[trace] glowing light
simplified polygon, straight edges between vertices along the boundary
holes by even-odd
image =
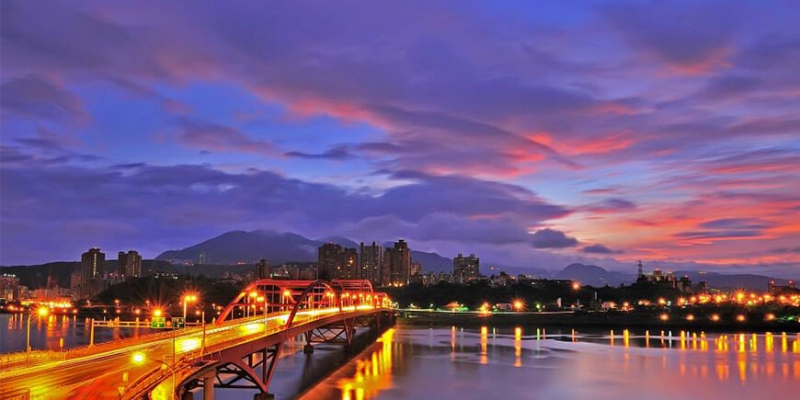
[[[255,333],[265,330],[263,329],[265,328],[263,323],[252,323],[245,325],[241,326],[241,330],[248,334]]]
[[[776,318],[775,314],[771,313],[769,313],[765,315],[765,320],[767,321],[771,321],[775,319]]]
[[[660,319],[663,321],[665,321],[669,320],[669,315],[665,313],[663,313],[660,315]]]
[[[720,320],[720,316],[717,314],[712,314],[710,317],[711,321],[718,322]]]
[[[160,309],[156,309],[155,311],[154,309],[153,315],[156,317],[161,317],[163,315],[163,311]]]
[[[48,315],[49,311],[49,309],[45,307],[40,307],[37,312],[38,312],[38,315],[43,317]]]
[[[736,320],[740,322],[744,322],[746,319],[745,315],[741,314],[739,314],[738,316],[737,314]]]
[[[520,311],[525,307],[524,302],[520,300],[516,300],[513,302],[513,306],[515,310]]]
[[[183,352],[188,352],[200,348],[200,340],[195,338],[189,339],[182,339],[176,343],[176,351],[180,353]]]
[[[572,285],[572,289],[575,290],[579,290],[581,288],[581,284],[578,282],[573,282]]]
[[[686,317],[687,321],[693,321],[694,319],[694,318],[693,314],[688,314]]]
[[[132,362],[136,364],[141,364],[145,361],[145,357],[144,354],[137,352],[132,355]]]

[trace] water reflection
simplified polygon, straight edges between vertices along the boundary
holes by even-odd
[[[616,399],[640,393],[638,397],[700,399],[729,397],[746,398],[769,396],[784,398],[786,393],[795,391],[800,379],[800,336],[769,333],[708,334],[704,332],[611,330],[603,332],[580,332],[573,330],[549,330],[518,327],[507,329],[484,326],[474,330],[454,326],[448,329],[416,329],[401,327],[386,332],[377,343],[308,393],[304,398],[389,399],[413,398],[462,399],[501,397],[505,400],[533,398],[564,399],[579,398]]]
[[[392,366],[393,358],[392,353],[394,329],[388,329],[377,341],[381,346],[375,350],[371,351],[369,358],[360,358],[353,361],[356,363],[355,373],[352,377],[341,379],[337,382],[337,386],[341,391],[341,398],[344,400],[361,400],[374,397],[382,390],[390,388],[392,384]]]
[[[0,354],[25,351],[28,328],[30,328],[30,334],[31,346],[33,350],[50,350],[54,351],[67,350],[79,346],[89,345],[91,326],[89,318],[79,318],[74,315],[62,315],[50,314],[45,316],[22,314],[16,314],[0,314]],[[141,335],[151,332],[149,328],[138,328],[104,327],[95,329],[95,342],[99,343]]]

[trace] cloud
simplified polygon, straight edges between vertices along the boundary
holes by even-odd
[[[575,238],[566,236],[563,232],[556,230],[546,228],[537,231],[531,234],[531,242],[535,248],[543,249],[552,248],[557,249],[577,246],[579,242]]]
[[[226,230],[270,228],[318,236],[323,232],[334,234],[357,232],[359,237],[385,232],[388,239],[404,233],[419,240],[454,240],[487,244],[530,243],[545,247],[568,246],[571,240],[558,231],[544,230],[532,235],[527,235],[526,226],[566,215],[571,211],[539,199],[535,193],[517,186],[462,177],[440,177],[414,172],[397,173],[389,178],[403,183],[376,196],[349,191],[333,185],[308,182],[256,169],[240,173],[225,172],[198,165],[156,166],[138,163],[89,168],[62,165],[55,167],[34,163],[22,153],[4,148],[16,162],[3,167],[0,196],[3,206],[0,212],[3,222],[0,246],[4,249],[0,262],[7,263],[27,257],[34,247],[50,246],[44,257],[55,254],[78,254],[83,247],[95,245],[124,248],[145,246],[151,251],[180,247]],[[100,230],[79,230],[78,225],[93,222],[105,222]],[[41,243],[40,229],[55,233]],[[15,235],[6,234],[13,226]],[[59,244],[65,235],[71,238]],[[379,226],[375,231],[365,227]]]
[[[603,245],[599,244],[592,245],[586,246],[581,249],[581,252],[585,253],[596,254],[620,254],[624,252],[621,250],[613,250]]]
[[[284,154],[285,156],[290,157],[308,159],[335,160],[339,161],[351,158],[353,157],[346,146],[338,146],[321,153],[316,154],[297,151],[291,151]]]
[[[732,9],[724,4],[710,2],[702,3],[686,3],[675,2],[668,4],[663,3],[615,5],[607,8],[607,15],[612,23],[635,49],[645,52],[679,71],[691,74],[705,72],[723,67],[723,63],[730,56],[735,34],[741,18],[741,13],[745,12],[743,8]]]
[[[631,201],[620,198],[609,198],[587,206],[587,210],[594,213],[612,213],[630,211],[636,209],[637,205]]]
[[[104,240],[92,227],[122,242],[109,217],[127,228],[125,238],[136,238],[147,224],[165,228],[148,246],[174,245],[174,237],[204,239],[222,229],[263,228],[336,232],[347,227],[408,231],[440,244],[445,233],[490,252],[507,240],[523,261],[527,252],[546,253],[531,248],[530,227],[557,226],[582,238],[613,232],[615,242],[639,256],[688,258],[724,264],[741,247],[791,247],[800,204],[795,183],[800,177],[797,106],[799,55],[796,24],[800,9],[789,1],[770,7],[731,7],[726,2],[588,3],[577,5],[526,3],[512,7],[456,7],[440,2],[325,4],[311,8],[295,3],[238,3],[223,7],[213,2],[172,3],[157,7],[31,0],[7,3],[0,14],[3,132],[1,145],[4,187],[2,228],[7,234],[1,253],[39,254],[35,242],[44,230],[72,243]],[[37,215],[22,199],[61,211],[45,222],[6,211],[17,208]],[[39,189],[40,182],[49,182],[59,191]],[[96,194],[91,198],[60,182]],[[72,230],[84,220],[86,231]],[[64,249],[55,239],[46,245]],[[43,126],[53,137],[36,132]]]
[[[274,146],[267,141],[254,139],[243,132],[236,128],[219,124],[191,120],[184,118],[181,121],[182,128],[177,137],[180,142],[189,147],[197,148],[208,151],[223,152],[233,152],[267,154],[275,154]]]
[[[10,112],[26,118],[57,122],[84,122],[90,117],[85,110],[81,100],[67,90],[46,78],[32,74],[11,79],[0,86],[0,90],[3,94],[0,104],[5,112]]]

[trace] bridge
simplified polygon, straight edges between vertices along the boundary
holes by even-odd
[[[227,305],[213,323],[120,340],[72,350],[60,359],[28,365],[7,366],[0,370],[0,399],[11,398],[131,399],[154,398],[177,399],[193,398],[195,392],[202,392],[204,400],[213,400],[214,388],[249,388],[259,390],[256,399],[270,399],[269,386],[284,343],[289,339],[302,336],[305,342],[304,353],[313,353],[314,343],[338,343],[349,348],[357,326],[386,327],[393,322],[394,315],[387,295],[374,291],[369,281],[354,280],[312,281],[263,279],[252,283]]]

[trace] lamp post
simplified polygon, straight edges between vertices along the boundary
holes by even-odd
[[[26,344],[26,362],[29,366],[31,353],[30,334],[32,313],[29,309],[27,325]],[[41,307],[36,311],[40,318],[48,315],[49,311],[46,307]]]
[[[187,308],[188,302],[196,302],[197,300],[197,296],[193,294],[189,295],[184,295],[183,300],[183,316],[184,322],[185,322],[187,315]]]
[[[173,364],[172,366],[163,361],[159,361],[162,367],[169,368],[172,374],[172,387],[171,398],[174,400],[175,398],[175,386],[176,372]],[[132,355],[132,362],[137,365],[143,364],[147,359],[145,355],[141,352],[137,352]],[[174,364],[174,358],[172,363]]]

